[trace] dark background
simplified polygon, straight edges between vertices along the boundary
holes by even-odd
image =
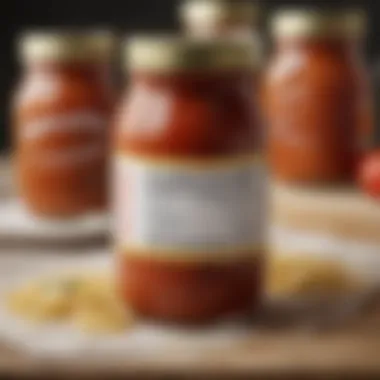
[[[0,74],[0,150],[10,145],[9,132],[11,127],[8,121],[9,97],[12,88],[17,80],[18,74],[18,67],[16,63],[14,42],[18,33],[24,29],[48,26],[105,26],[110,27],[120,34],[125,34],[135,31],[148,31],[175,30],[178,26],[176,19],[176,7],[179,0],[36,0],[0,0],[0,39],[1,43],[0,50],[1,57]],[[380,0],[355,1],[345,0],[284,1],[278,0],[262,0],[258,2],[263,6],[264,14],[268,14],[272,9],[282,5],[296,5],[309,4],[325,6],[358,5],[368,10],[370,18],[370,32],[366,49],[368,60],[373,65],[376,60],[376,53],[380,44],[380,13]]]

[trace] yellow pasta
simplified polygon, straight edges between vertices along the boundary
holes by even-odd
[[[293,257],[276,257],[271,259],[268,269],[268,280],[267,287],[270,295],[279,296],[301,296],[335,294],[339,294],[351,292],[357,290],[360,285],[342,266],[337,263],[319,260],[297,258]]]
[[[39,282],[34,282],[26,285],[9,296],[8,303],[11,310],[19,314],[27,316],[31,319],[39,321],[58,319],[64,318],[70,314],[71,308],[71,290],[61,281],[46,280]]]
[[[11,293],[8,298],[8,307],[14,313],[26,319],[38,322],[59,321],[71,322],[84,331],[104,333],[124,330],[133,324],[133,316],[131,312],[126,310],[116,291],[111,277],[104,274],[91,274],[89,275],[64,275],[49,279],[42,279],[30,283]]]

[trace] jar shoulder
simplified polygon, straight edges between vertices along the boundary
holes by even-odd
[[[106,102],[105,90],[101,87],[92,82],[87,79],[82,78],[47,74],[40,74],[38,75],[31,75],[23,77],[16,86],[13,95],[13,107],[15,111],[24,111],[35,108],[44,109],[65,107],[72,107],[76,105],[96,104]]]
[[[249,140],[252,127],[252,112],[251,101],[250,97],[239,99],[233,96],[229,99],[221,94],[213,91],[209,93],[194,89],[191,91],[160,87],[133,86],[125,95],[119,106],[115,126],[118,145],[124,145],[127,149],[134,145],[149,146],[155,149],[171,151],[183,150],[188,151],[201,151],[224,149],[232,145],[231,141],[241,139]]]
[[[305,54],[295,52],[286,54],[277,54],[271,61],[265,74],[265,84],[268,86],[280,86],[300,82],[307,84],[318,86],[329,84],[338,84],[344,87],[355,86],[359,85],[366,80],[365,67],[361,60],[353,57],[342,57],[332,54]]]

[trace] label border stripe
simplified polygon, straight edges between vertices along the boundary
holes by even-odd
[[[146,259],[151,259],[155,261],[186,262],[210,262],[214,263],[223,262],[232,262],[237,261],[241,258],[256,258],[264,255],[267,250],[266,246],[255,246],[237,247],[226,250],[221,249],[217,249],[210,251],[205,250],[193,251],[177,248],[161,248],[138,245],[121,245],[115,245],[114,249],[119,256],[126,257]]]
[[[178,167],[185,167],[188,169],[194,168],[195,169],[213,169],[217,168],[224,169],[229,169],[230,166],[239,165],[249,165],[257,163],[264,163],[264,159],[258,154],[243,154],[225,158],[226,157],[220,157],[210,158],[206,157],[194,158],[188,158],[175,156],[171,157],[167,156],[136,154],[129,154],[119,151],[114,154],[114,160],[130,161],[142,164],[148,164],[152,166],[173,168]]]

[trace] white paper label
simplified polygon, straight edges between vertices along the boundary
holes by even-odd
[[[55,168],[57,169],[92,163],[93,162],[105,158],[107,145],[105,141],[108,118],[103,114],[91,109],[78,109],[71,112],[53,114],[36,118],[27,122],[23,123],[19,129],[19,138],[23,147],[32,147],[33,153],[29,160],[29,165],[34,167],[45,168]],[[63,143],[50,147],[45,142],[51,138],[56,138]]]
[[[104,134],[108,121],[106,117],[90,110],[78,110],[78,111],[67,113],[51,115],[33,120],[23,125],[22,130],[23,132],[21,137],[27,140],[37,140],[47,136],[48,135],[58,135],[81,134],[85,133],[99,135]]]
[[[174,165],[121,157],[116,160],[115,167],[115,237],[118,245],[148,248],[153,251],[166,249],[190,252],[230,252],[236,254],[237,251],[257,250],[263,246],[264,240],[263,226],[264,186],[265,180],[262,165],[251,159],[238,160],[201,165]]]

